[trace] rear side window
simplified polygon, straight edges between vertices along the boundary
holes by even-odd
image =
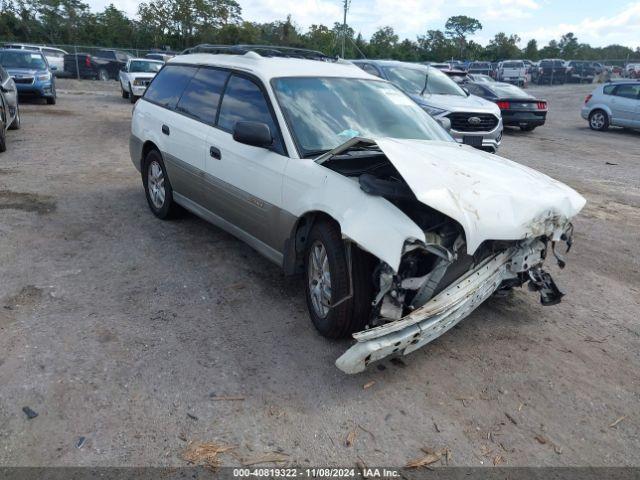
[[[200,121],[210,124],[214,124],[218,108],[220,97],[229,74],[227,71],[207,68],[201,68],[191,80],[181,97],[177,107],[177,111],[190,115]]]
[[[165,66],[156,76],[147,89],[144,95],[145,99],[170,109],[174,109],[179,101],[182,94],[197,70],[197,67],[177,66]]]
[[[614,95],[620,97],[632,99],[640,99],[640,84],[638,85],[619,85],[616,90]]]
[[[603,93],[609,95],[613,94],[613,90],[614,91],[616,86],[614,85],[608,85],[603,88]]]

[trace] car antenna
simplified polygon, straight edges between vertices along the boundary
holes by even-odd
[[[420,96],[423,96],[425,92],[427,89],[428,85],[429,75],[428,70],[425,75],[425,81],[424,86],[421,92],[420,91]]]

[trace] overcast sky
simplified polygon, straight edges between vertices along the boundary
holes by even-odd
[[[569,31],[574,32],[580,41],[596,46],[602,46],[617,43],[634,48],[640,46],[640,1],[613,0],[375,0],[352,0],[348,23],[367,38],[379,27],[391,25],[401,38],[414,38],[430,29],[443,29],[448,16],[464,14],[479,19],[484,28],[473,39],[485,45],[497,32],[516,33],[523,39],[522,45],[532,38],[536,38],[541,46]],[[314,23],[330,25],[342,19],[342,0],[239,0],[244,20],[263,22],[284,19],[290,13],[295,23],[304,28]],[[131,0],[88,0],[94,10],[101,10],[105,5],[112,3],[132,16],[136,13],[138,2]]]

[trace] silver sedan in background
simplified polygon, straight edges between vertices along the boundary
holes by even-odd
[[[592,130],[603,131],[612,126],[640,129],[640,81],[626,81],[624,82],[608,83],[597,87],[592,93],[587,96],[581,112],[582,118],[587,119]]]

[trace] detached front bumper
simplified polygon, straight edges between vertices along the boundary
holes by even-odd
[[[508,268],[508,262],[514,255],[515,251],[507,251],[488,259],[475,269],[469,272],[458,282],[443,291],[426,304],[400,320],[354,334],[357,343],[336,360],[336,366],[346,373],[353,374],[362,372],[370,363],[394,354],[406,355],[418,349],[442,335],[470,314],[482,303],[497,290],[504,280],[515,276]]]
[[[455,282],[420,307],[398,320],[353,334],[356,343],[336,360],[336,366],[345,373],[353,374],[361,372],[371,363],[391,355],[406,355],[420,348],[442,335],[469,315],[498,289],[505,286],[509,287],[528,283],[529,290],[540,292],[542,305],[553,305],[559,302],[564,294],[556,285],[550,275],[541,268],[547,255],[548,241],[532,237],[486,259]],[[558,229],[554,229],[553,234],[546,237],[550,239],[550,249],[557,260],[560,268],[564,268],[565,260],[556,250],[557,241],[566,242],[567,250],[571,247],[573,226],[569,223]]]

